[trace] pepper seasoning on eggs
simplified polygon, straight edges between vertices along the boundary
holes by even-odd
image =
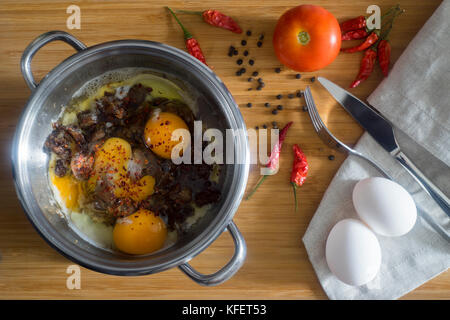
[[[178,129],[183,129],[189,132],[188,126],[183,119],[173,113],[165,112],[155,112],[147,122],[144,131],[144,137],[145,143],[149,148],[151,150],[159,156],[166,159],[171,159],[173,148],[181,142],[183,142],[183,137],[181,134],[179,139],[171,140],[179,133],[183,133]]]

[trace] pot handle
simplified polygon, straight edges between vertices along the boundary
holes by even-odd
[[[72,46],[75,50],[79,51],[83,50],[87,48],[83,43],[69,33],[62,31],[51,31],[41,35],[31,42],[24,51],[21,60],[21,70],[24,78],[27,84],[32,91],[38,86],[33,76],[31,68],[31,61],[33,57],[37,52],[41,48],[48,43],[58,40],[64,41],[65,42]]]
[[[187,263],[180,265],[179,268],[188,276],[193,280],[199,284],[206,286],[214,286],[223,283],[229,279],[238,271],[245,261],[247,249],[245,241],[242,235],[232,220],[226,228],[228,230],[233,239],[235,247],[235,251],[233,256],[229,262],[220,270],[212,274],[206,275],[202,274],[195,270],[192,266]]]

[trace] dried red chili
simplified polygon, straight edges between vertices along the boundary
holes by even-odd
[[[184,34],[185,44],[187,49],[190,54],[202,62],[207,65],[206,60],[198,42],[187,29],[186,29],[178,18],[172,10],[168,7],[165,7],[168,9],[182,29]]]
[[[343,22],[340,25],[342,34],[348,31],[350,31],[365,28],[366,26],[366,19],[364,16],[360,16]]]
[[[343,33],[341,37],[341,40],[345,41],[348,40],[357,40],[362,39],[368,36],[368,33],[366,29],[357,29],[359,30],[354,30]]]
[[[302,185],[306,179],[309,168],[307,160],[305,155],[301,149],[297,144],[293,144],[294,159],[293,166],[291,174],[290,182],[293,187],[294,196],[295,200],[295,209],[297,212],[297,198],[296,189]]]
[[[279,165],[279,160],[282,146],[287,134],[287,132],[290,127],[293,123],[292,121],[285,125],[285,127],[280,131],[279,136],[279,138],[277,142],[274,146],[268,161],[265,167],[269,168],[271,173],[275,173],[278,169]],[[266,178],[266,177],[270,175],[270,174],[266,175],[262,175],[262,176],[258,182],[255,187],[246,198],[246,200],[250,199],[250,198]]]
[[[390,43],[386,40],[381,40],[378,45],[377,49],[378,55],[378,61],[383,74],[386,77],[388,75],[389,69],[390,60],[391,48]]]
[[[347,53],[352,53],[362,51],[368,48],[374,44],[379,39],[379,35],[377,31],[374,31],[368,36],[364,42],[356,46],[349,48],[342,48],[341,51]]]
[[[350,86],[350,88],[354,88],[358,86],[358,85],[369,77],[373,70],[375,63],[377,55],[377,54],[376,50],[370,48],[366,50],[364,55],[361,61],[360,69],[358,74],[355,80],[354,80]]]
[[[186,10],[176,10],[177,13],[184,13],[201,15],[204,21],[210,25],[225,29],[239,34],[242,33],[242,30],[238,24],[230,17],[224,14],[217,10],[194,11]]]

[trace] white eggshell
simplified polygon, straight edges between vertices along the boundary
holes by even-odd
[[[354,286],[359,286],[367,283],[373,279],[378,273],[381,263],[381,251],[379,243],[374,233],[365,225],[361,221],[354,219],[344,219],[337,223],[331,230],[326,243],[326,260],[329,267],[332,272],[338,279],[347,284]]]
[[[414,200],[411,196],[402,186],[390,180],[379,177],[373,177],[359,181],[355,186],[353,192],[353,204],[359,216],[372,230],[378,234],[391,237],[404,235],[412,229],[416,221],[417,215],[417,211]]]

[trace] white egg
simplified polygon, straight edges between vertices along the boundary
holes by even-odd
[[[374,233],[365,225],[361,221],[354,219],[344,219],[337,223],[332,229],[328,237],[326,245],[326,261],[331,271],[338,279],[347,284],[354,286],[359,286],[367,283],[373,279],[378,273],[381,263],[381,251],[379,243]]]
[[[414,226],[417,216],[417,210],[413,199],[409,193],[400,185],[390,180],[379,177],[373,177],[359,181],[355,186],[353,192],[353,203],[356,210],[361,219],[376,233],[385,236],[400,236],[409,232]]]

